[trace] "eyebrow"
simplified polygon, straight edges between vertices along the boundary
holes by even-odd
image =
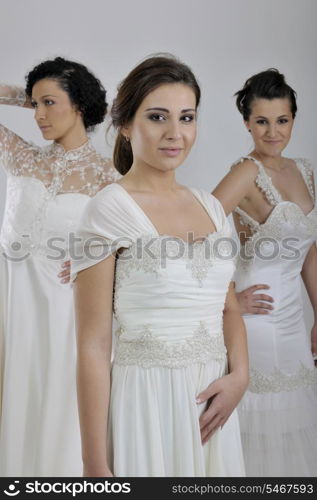
[[[167,108],[155,107],[151,108],[147,108],[145,111],[145,112],[150,111],[162,111],[168,113],[170,112]],[[196,112],[196,109],[190,108],[186,109],[181,110],[181,113],[192,112]]]
[[[290,115],[288,114],[284,114],[277,117],[278,118],[288,117]],[[260,115],[255,117],[257,119],[261,118],[263,119],[267,119],[267,117]]]
[[[42,96],[41,95],[40,99],[48,97],[58,97],[58,96],[51,94],[47,94]],[[33,100],[36,100],[34,99],[36,98],[32,97]]]

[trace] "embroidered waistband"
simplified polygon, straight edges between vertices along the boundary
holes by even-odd
[[[144,368],[148,368],[157,366],[171,368],[179,368],[198,363],[205,363],[212,359],[225,360],[227,351],[224,342],[223,335],[219,334],[215,336],[210,333],[202,321],[199,326],[192,336],[184,340],[175,342],[167,342],[156,339],[148,325],[144,326],[142,332],[136,339],[130,340],[120,340],[120,333],[124,331],[120,327],[114,357],[114,363],[120,365],[137,365]]]

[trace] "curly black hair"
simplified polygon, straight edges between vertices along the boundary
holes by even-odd
[[[242,89],[238,91],[233,95],[236,96],[236,106],[246,122],[249,118],[251,113],[251,106],[254,99],[259,98],[269,99],[270,100],[276,98],[288,98],[290,102],[292,116],[295,117],[297,111],[296,96],[296,92],[286,83],[284,75],[274,68],[269,68],[269,69],[256,74],[247,79]]]
[[[66,91],[72,103],[82,114],[84,125],[86,129],[91,128],[103,121],[107,112],[106,91],[100,81],[82,64],[59,57],[57,57],[53,60],[47,60],[42,62],[31,70],[26,76],[26,94],[31,98],[34,84],[40,80],[47,78],[56,80],[62,89]]]

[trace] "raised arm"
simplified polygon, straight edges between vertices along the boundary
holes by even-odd
[[[26,96],[25,90],[21,87],[5,84],[0,84],[0,104],[12,105],[21,107],[32,108],[30,97]]]
[[[249,378],[248,371],[248,356],[246,334],[245,326],[241,315],[235,294],[233,283],[231,283],[227,294],[223,317],[223,328],[225,343],[228,355],[228,374],[213,382],[198,396],[198,403],[204,403],[210,401],[200,418],[200,423],[202,442],[205,443],[219,427],[222,427],[238,404],[244,393],[247,387]]]
[[[17,175],[21,174],[24,167],[32,163],[34,148],[26,141],[12,131],[0,124],[0,162],[6,171],[10,171]],[[26,97],[25,92],[23,88],[8,85],[0,84],[0,104],[13,105],[30,108],[32,107],[30,99]],[[22,158],[22,161],[18,162],[18,158]]]
[[[112,336],[112,304],[115,260],[113,256],[109,257],[93,266],[78,273],[74,286],[78,354],[77,363],[77,384],[79,413],[82,443],[83,475],[91,477],[101,477],[112,476],[106,451],[107,429],[107,422],[110,394],[110,371]]]

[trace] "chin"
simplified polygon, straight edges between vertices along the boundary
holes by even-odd
[[[48,132],[43,131],[42,134],[43,138],[47,140],[55,140],[54,134],[52,132],[46,131]]]

